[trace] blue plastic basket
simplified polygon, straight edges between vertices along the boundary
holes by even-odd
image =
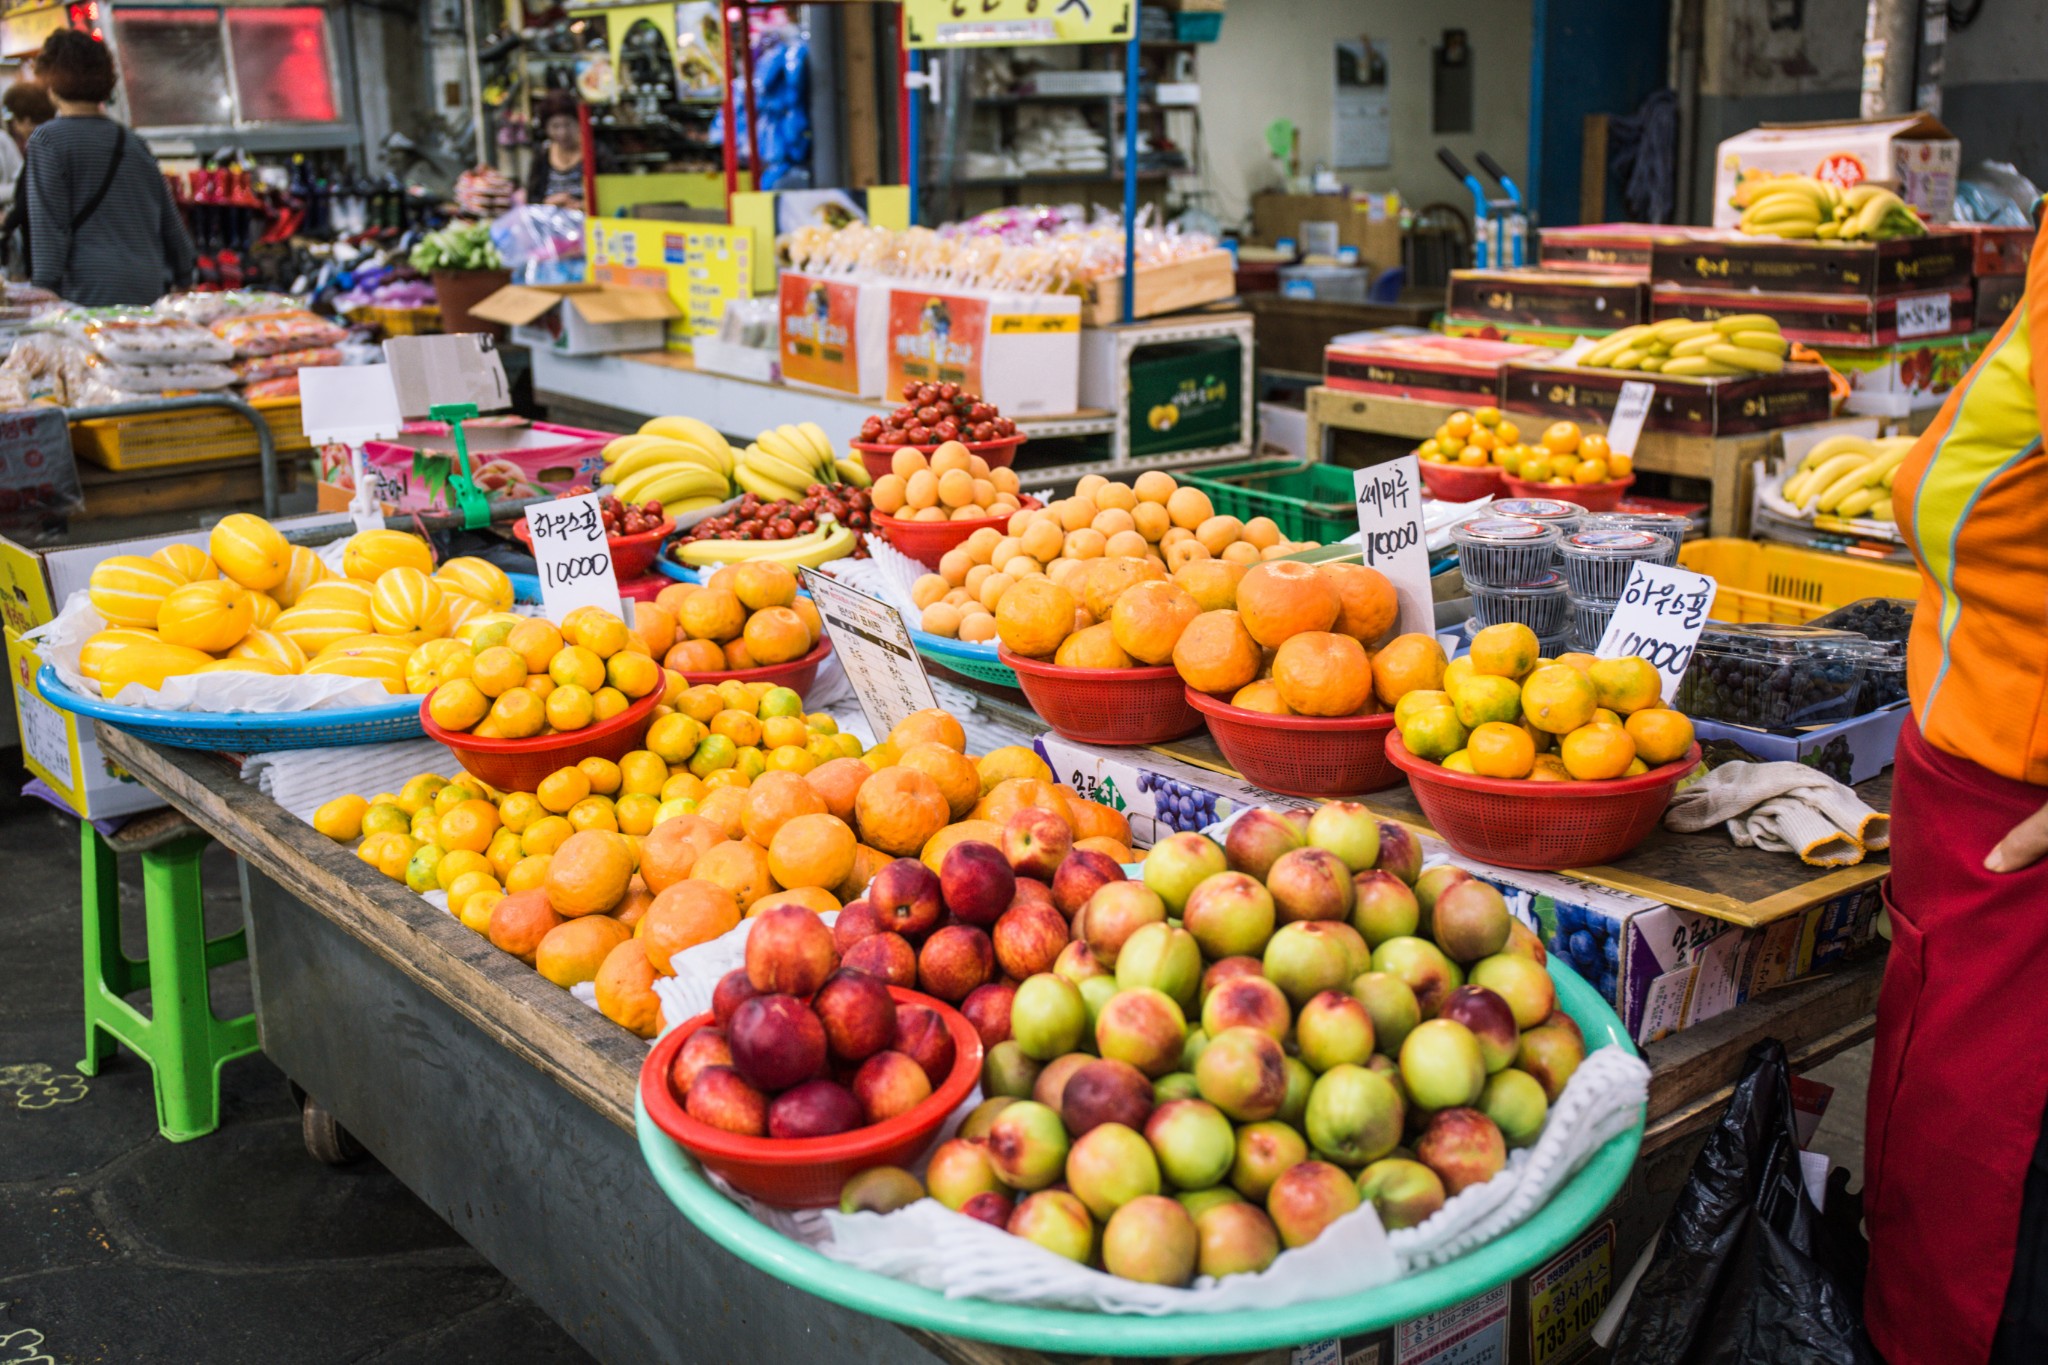
[[[676,563],[664,554],[655,560],[656,572],[675,581],[689,583],[703,583],[703,577],[699,572],[689,567]]]
[[[944,637],[912,628],[911,635],[918,652],[949,670],[975,680],[1011,688],[1020,687],[1014,669],[999,661],[997,644],[992,643],[970,643]]]
[[[367,706],[286,713],[210,713],[161,711],[125,706],[69,690],[50,665],[44,665],[35,676],[35,688],[50,705],[115,727],[150,742],[168,747],[237,752],[348,746],[421,738],[425,734],[420,723],[421,699],[415,695],[395,695]]]
[[[636,1085],[636,1133],[655,1180],[686,1218],[736,1256],[776,1278],[839,1305],[926,1331],[1047,1351],[1114,1356],[1189,1356],[1262,1350],[1378,1330],[1448,1307],[1527,1272],[1562,1249],[1608,1207],[1634,1165],[1642,1135],[1641,1122],[1608,1141],[1549,1202],[1507,1233],[1451,1261],[1369,1291],[1282,1308],[1154,1317],[1055,1310],[952,1297],[834,1261],[760,1224],[707,1180],[698,1164],[654,1124],[638,1101]],[[1589,1051],[1611,1043],[1637,1053],[1619,1018],[1570,967],[1554,957],[1549,965],[1561,1006],[1580,1025]]]

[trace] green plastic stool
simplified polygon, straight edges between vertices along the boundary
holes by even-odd
[[[259,1049],[255,1015],[221,1021],[212,1012],[208,971],[248,957],[244,929],[211,941],[205,937],[200,875],[201,854],[210,840],[179,817],[169,837],[161,842],[122,839],[124,845],[141,844],[147,936],[146,958],[129,958],[121,949],[117,848],[83,820],[81,831],[86,1056],[79,1064],[80,1073],[93,1077],[114,1054],[116,1042],[126,1045],[152,1067],[159,1128],[165,1138],[176,1143],[208,1135],[219,1126],[219,1071],[226,1062]],[[148,1017],[122,997],[146,987],[152,992]]]

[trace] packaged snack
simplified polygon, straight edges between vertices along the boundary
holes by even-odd
[[[287,376],[263,380],[249,384],[244,388],[243,396],[251,402],[268,399],[297,399],[300,395],[299,375],[295,372]]]
[[[119,315],[116,310],[90,310],[83,319],[66,313],[67,329],[100,357],[116,364],[139,366],[227,361],[234,355],[231,348],[207,330],[179,319],[147,313]]]
[[[295,376],[300,369],[336,366],[344,362],[339,348],[328,346],[252,357],[235,361],[232,367],[234,375],[244,382],[252,383],[287,376]]]
[[[157,302],[156,310],[200,326],[209,326],[220,319],[253,314],[278,312],[297,308],[296,301],[289,295],[266,291],[221,291],[217,292],[195,292],[171,295]]]
[[[347,329],[303,309],[292,309],[275,312],[243,315],[222,319],[212,325],[212,335],[230,347],[234,357],[245,358],[334,346],[347,337]]]

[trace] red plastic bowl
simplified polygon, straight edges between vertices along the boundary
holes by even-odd
[[[532,792],[549,773],[593,756],[616,761],[641,746],[663,696],[659,689],[634,702],[625,712],[583,729],[516,740],[486,739],[440,727],[427,712],[432,693],[421,699],[421,723],[426,735],[450,749],[465,770],[500,790]]]
[[[1507,482],[1505,471],[1497,466],[1465,466],[1424,460],[1419,462],[1423,481],[1433,498],[1450,502],[1470,502],[1489,495],[1500,496],[1504,493]]]
[[[1601,866],[1627,853],[1644,840],[1658,824],[1679,781],[1701,761],[1697,743],[1679,761],[1654,768],[1639,776],[1587,782],[1538,782],[1490,778],[1452,771],[1411,754],[1396,733],[1386,741],[1387,759],[1407,773],[1418,804],[1440,837],[1460,853],[1498,866],[1550,871]]]
[[[871,515],[872,525],[888,542],[905,555],[935,570],[946,553],[964,543],[976,530],[989,527],[1005,531],[1011,516],[951,521],[918,521],[891,516],[876,512]],[[1037,508],[1040,504],[1034,499],[1020,499],[1020,508]]]
[[[607,537],[616,577],[622,582],[649,574],[653,567],[663,541],[675,528],[675,519],[670,515],[655,529],[634,535]],[[513,526],[514,534],[530,552],[532,548],[531,531],[523,515]]]
[[[1552,498],[1569,500],[1591,511],[1613,511],[1618,509],[1624,494],[1634,481],[1633,474],[1624,478],[1589,484],[1563,484],[1532,482],[1509,476],[1505,480],[1512,496],[1518,498]]]
[[[1398,786],[1405,778],[1386,758],[1387,741],[1395,726],[1392,713],[1330,718],[1277,715],[1238,707],[1187,687],[1185,700],[1206,717],[1208,727],[1223,755],[1246,781],[1275,793],[1313,798],[1332,798],[1358,795]]]
[[[1112,669],[1087,669],[1058,666],[1045,661],[1021,657],[999,646],[998,659],[1013,669],[1027,700],[1049,727],[1062,736],[1078,742],[1121,747],[1150,745],[1184,737],[1202,728],[1202,715],[1188,703],[1186,688],[1173,665]]]
[[[854,441],[848,447],[858,452],[871,478],[879,478],[892,471],[891,462],[895,451],[906,448],[914,449],[928,457],[940,447],[936,444],[909,447]],[[1010,466],[1014,460],[1017,448],[1028,438],[1020,433],[1009,437],[982,443],[964,443],[971,454],[980,456],[991,469]]]
[[[686,1113],[667,1081],[671,1065],[691,1033],[714,1022],[709,1012],[683,1022],[658,1039],[642,1066],[640,1089],[643,1106],[656,1125],[706,1167],[744,1194],[782,1207],[836,1207],[845,1181],[861,1171],[882,1165],[913,1166],[931,1144],[945,1121],[979,1082],[983,1048],[977,1031],[960,1013],[934,998],[893,986],[889,990],[898,1004],[922,1005],[937,1010],[957,1048],[954,1068],[940,1087],[910,1111],[882,1123],[827,1137],[787,1139],[735,1135],[699,1122]]]
[[[802,658],[782,663],[746,669],[718,671],[682,670],[691,685],[709,684],[713,685],[727,681],[756,682],[791,688],[801,694],[807,692],[813,683],[821,665],[833,649],[829,637],[821,637],[817,644]]]

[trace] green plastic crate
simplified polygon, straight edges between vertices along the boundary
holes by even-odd
[[[1176,476],[1183,482],[1200,489],[1209,496],[1216,513],[1246,520],[1260,516],[1272,518],[1286,539],[1326,544],[1356,533],[1359,529],[1352,469],[1327,464],[1284,461],[1259,461],[1254,463],[1218,466]]]

